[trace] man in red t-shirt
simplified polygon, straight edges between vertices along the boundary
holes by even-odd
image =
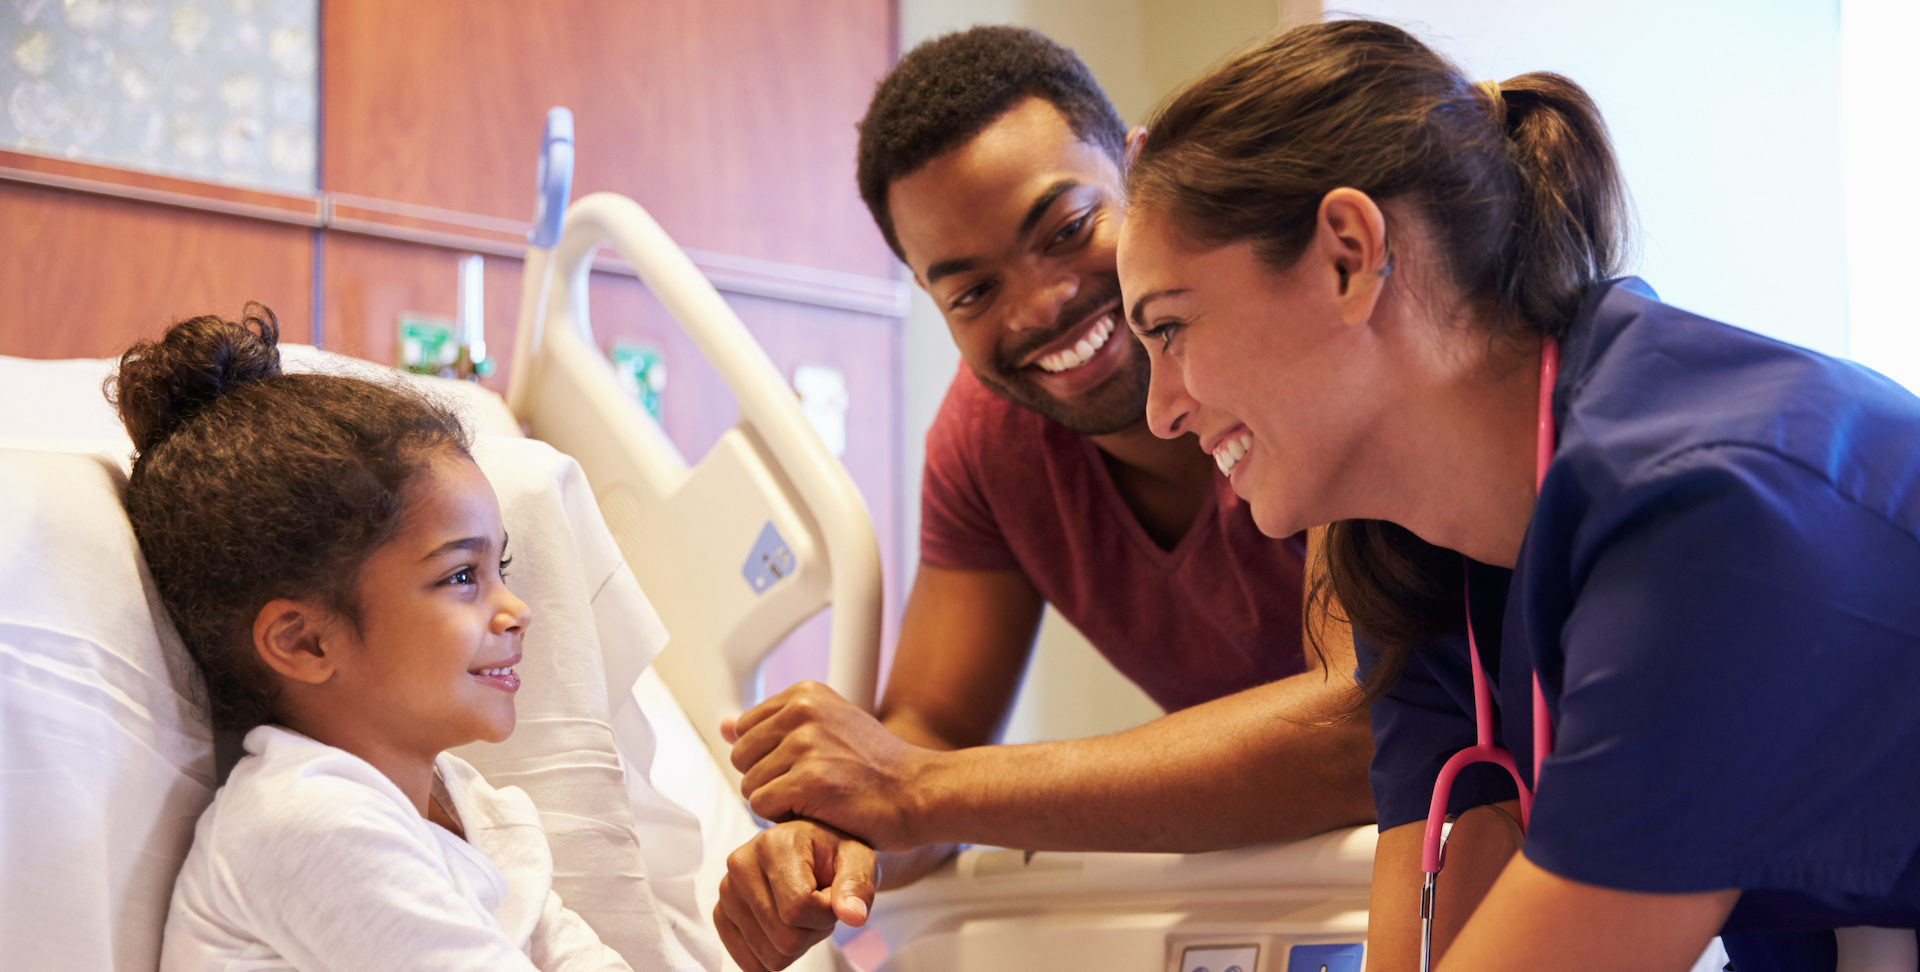
[[[889,887],[917,878],[961,841],[1050,850],[1200,851],[1299,837],[1373,819],[1366,772],[1373,746],[1366,721],[1341,718],[1353,702],[1350,646],[1330,630],[1326,665],[1302,653],[1303,538],[1266,538],[1195,439],[1159,440],[1144,423],[1149,365],[1121,318],[1115,258],[1128,136],[1110,104],[1076,56],[1032,31],[988,26],[936,39],[909,52],[878,89],[861,128],[859,183],[880,230],[942,310],[964,360],[928,436],[921,565],[905,611],[898,650],[877,717],[811,682],[786,690],[741,716],[733,757],[755,812],[781,823],[733,853],[714,920],[742,968],[782,968],[842,921],[864,922],[876,864],[873,849],[900,853],[884,868]],[[1090,739],[1014,747],[990,746],[1027,662],[1043,603],[1051,603],[1170,714],[1131,731]]]

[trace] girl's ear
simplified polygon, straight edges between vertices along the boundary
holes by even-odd
[[[301,683],[320,684],[332,677],[339,658],[328,655],[329,632],[334,628],[334,613],[311,602],[277,599],[262,607],[253,625],[253,639],[255,650],[264,663],[277,674]]]

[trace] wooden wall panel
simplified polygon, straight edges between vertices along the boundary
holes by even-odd
[[[156,337],[171,320],[207,313],[237,315],[247,300],[258,300],[272,307],[281,321],[285,340],[304,343],[310,337],[311,229],[15,183],[0,185],[0,354],[40,358],[102,357],[115,355],[136,339]]]
[[[457,309],[459,251],[343,233],[323,233],[321,255],[325,348],[389,365],[397,362],[397,322],[402,313],[418,313],[453,319]],[[507,345],[493,349],[495,354],[511,354],[511,329],[518,309],[511,296],[500,302],[506,287],[495,280],[495,271],[511,270],[513,297],[517,297],[520,262],[493,257],[488,260],[488,323],[501,329]]]
[[[854,181],[855,125],[894,54],[893,0],[481,0],[394,3],[389,0],[328,0],[323,11],[323,189],[501,217],[530,218],[538,137],[548,107],[565,104],[575,113],[578,154],[574,195],[609,189],[639,200],[683,246],[882,277],[894,274],[890,255],[859,201]]]

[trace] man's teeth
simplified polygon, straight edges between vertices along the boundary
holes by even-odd
[[[1075,346],[1045,356],[1037,362],[1038,366],[1049,373],[1057,373],[1067,371],[1085,364],[1107,343],[1115,328],[1114,315],[1110,313],[1102,318]]]
[[[1252,444],[1251,433],[1242,434],[1217,446],[1213,453],[1217,465],[1223,475],[1230,475],[1235,465],[1245,456]]]
[[[512,667],[503,667],[501,668],[495,668],[478,670],[473,673],[482,676],[499,676],[509,674],[513,672]]]

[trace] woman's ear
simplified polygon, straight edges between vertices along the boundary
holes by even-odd
[[[1367,194],[1355,189],[1343,187],[1329,192],[1320,205],[1315,247],[1331,267],[1343,324],[1360,324],[1370,320],[1392,269],[1385,214]]]
[[[311,602],[276,598],[263,607],[257,615],[253,627],[253,641],[256,652],[265,664],[277,674],[301,683],[320,684],[332,677],[339,659],[328,653],[331,632],[336,620],[334,613]]]

